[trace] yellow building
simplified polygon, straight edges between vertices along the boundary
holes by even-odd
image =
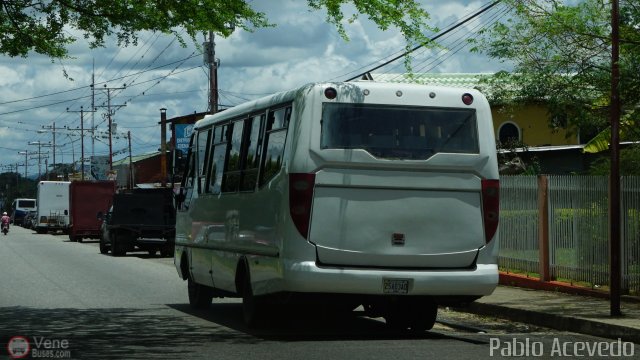
[[[498,104],[491,104],[496,140],[502,143],[506,143],[510,140],[516,140],[527,146],[534,147],[568,145],[579,145],[580,141],[577,131],[570,132],[562,121],[550,121],[548,111],[542,104],[523,104],[522,106],[506,108]],[[477,88],[481,78],[492,74],[431,73],[423,74],[374,74],[370,74],[374,81],[391,82],[408,82],[432,85],[451,86],[470,88]],[[491,94],[487,94],[489,99]]]

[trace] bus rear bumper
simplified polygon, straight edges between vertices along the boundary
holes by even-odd
[[[313,261],[285,263],[283,278],[284,291],[315,293],[382,295],[389,294],[388,283],[397,279],[400,284],[406,279],[408,286],[406,296],[482,296],[491,295],[498,283],[498,269],[496,264],[478,264],[474,269],[418,270],[397,270],[354,268],[320,267]]]

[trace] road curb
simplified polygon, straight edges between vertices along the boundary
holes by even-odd
[[[500,272],[499,275],[499,283],[500,285],[547,291],[555,291],[574,295],[594,297],[594,298],[609,299],[610,295],[608,291],[597,289],[593,289],[558,281],[543,281],[537,278],[533,278],[523,275]],[[628,295],[621,295],[622,300],[630,302],[640,303],[640,297]]]
[[[530,324],[554,329],[562,331],[567,331],[617,340],[619,338],[624,341],[628,341],[636,343],[640,343],[640,330],[622,326],[593,321],[585,319],[514,308],[479,302],[475,302],[464,308],[457,308],[456,310],[480,315],[491,316]]]

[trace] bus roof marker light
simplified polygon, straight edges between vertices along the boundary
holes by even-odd
[[[397,92],[396,90],[396,95],[397,97],[401,97],[403,95],[402,91],[398,90]]]
[[[337,91],[336,89],[332,87],[329,87],[324,90],[324,94],[327,99],[332,100],[336,98],[337,96]]]
[[[429,98],[430,98],[432,99],[436,97],[436,96],[435,92],[430,92],[429,94]]]
[[[367,96],[370,94],[370,90],[368,89],[364,89],[363,92],[364,95]]]
[[[473,103],[473,99],[474,100],[472,95],[468,93],[466,93],[462,95],[462,102],[466,105],[470,105]]]

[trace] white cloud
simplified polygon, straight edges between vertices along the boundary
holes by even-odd
[[[160,109],[165,107],[169,118],[207,110],[208,80],[201,54],[179,63],[197,50],[192,43],[185,49],[169,36],[142,32],[138,46],[119,49],[111,39],[107,47],[91,50],[82,38],[70,47],[71,59],[53,62],[45,57],[32,53],[28,59],[0,57],[0,141],[4,156],[4,164],[23,162],[25,157],[17,151],[36,149],[27,143],[31,141],[52,141],[51,134],[37,132],[44,126],[79,128],[80,113],[66,111],[91,110],[91,78],[94,61],[97,86],[95,95],[98,111],[85,113],[85,129],[93,122],[102,131],[106,130],[105,107],[107,98],[104,86],[115,88],[127,84],[126,90],[112,90],[111,105],[127,105],[118,108],[113,117],[120,132],[132,131],[133,153],[140,153],[158,150]],[[256,96],[296,87],[309,82],[331,80],[344,80],[403,50],[405,45],[403,37],[394,29],[381,31],[365,16],[360,16],[354,23],[344,25],[351,41],[345,43],[332,25],[326,23],[324,11],[310,11],[305,1],[287,0],[272,0],[251,3],[266,14],[277,27],[248,32],[237,30],[228,38],[216,37],[216,54],[222,63],[218,71],[221,104],[233,105]],[[435,72],[483,72],[497,70],[502,67],[478,55],[456,53],[437,64],[442,55],[432,51],[418,56],[413,63]],[[425,7],[431,14],[431,23],[442,28],[486,5],[486,1],[453,0],[436,2],[424,0]],[[73,153],[79,158],[79,140],[72,149],[70,139],[78,139],[76,131],[68,135],[57,135],[58,155],[69,161]],[[106,139],[95,140],[95,154],[107,154]],[[127,146],[126,141],[118,138],[114,143],[114,151]],[[91,153],[91,140],[87,137],[85,141],[85,153]],[[388,71],[403,71],[401,60]],[[37,163],[32,159],[29,173],[33,172]],[[465,26],[467,32],[476,25],[472,22]],[[70,78],[63,76],[65,70]]]

